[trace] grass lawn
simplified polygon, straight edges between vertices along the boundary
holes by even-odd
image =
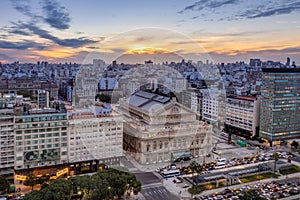
[[[280,174],[285,175],[287,175],[300,172],[300,167],[296,166],[297,165],[292,165],[292,168],[291,169],[281,170],[280,169]]]
[[[205,190],[209,190],[217,188],[216,186],[216,182],[212,182],[214,183],[209,183],[202,185],[196,185],[191,188],[188,189],[189,193],[194,194],[198,194]],[[219,188],[222,187],[226,186],[225,185],[225,179],[221,179],[223,180],[219,180]]]
[[[248,176],[240,178],[239,179],[244,183],[245,183],[261,180],[271,178],[277,178],[280,176],[276,175],[272,174],[274,173],[268,172],[266,173],[260,174]]]

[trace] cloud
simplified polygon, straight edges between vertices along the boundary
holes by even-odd
[[[182,10],[177,13],[179,13],[181,14],[185,12],[190,10],[195,11],[200,11],[206,8],[215,9],[221,7],[225,5],[235,4],[240,0],[212,0],[214,1],[208,0],[200,0],[191,5],[187,6]]]
[[[200,0],[191,5],[187,6],[182,10],[177,13],[183,14],[187,12],[195,12],[200,13],[198,14],[207,18],[214,17],[210,20],[221,20],[219,21],[225,20],[230,21],[244,19],[250,19],[266,17],[285,14],[289,14],[295,11],[300,9],[300,2],[297,0],[271,0],[267,1],[254,0],[250,1],[232,0]],[[196,15],[191,19],[196,19],[197,17]]]
[[[25,40],[26,41],[18,42],[1,41],[0,42],[0,48],[7,49],[16,49],[23,50],[31,48],[37,49],[41,50],[45,48],[45,46],[39,43],[37,43],[33,41]]]
[[[29,0],[11,0],[12,6],[13,4],[14,9],[23,14],[30,17],[34,17],[35,16],[32,12],[31,10],[32,10],[30,6],[29,5]]]
[[[283,4],[275,4],[267,6],[264,7],[266,8],[261,10],[259,9],[250,9],[238,15],[237,14],[237,18],[246,18],[250,19],[263,17],[267,17],[271,16],[276,15],[288,14],[296,10],[300,9],[300,4],[299,0],[298,2],[285,1]]]
[[[5,54],[0,54],[0,60],[11,60],[13,59]]]
[[[42,3],[42,8],[45,14],[44,21],[50,25],[52,27],[60,30],[64,30],[69,28],[71,19],[70,20],[69,14],[65,7],[61,6],[57,1],[51,0],[44,0]]]
[[[49,31],[42,29],[36,26],[31,23],[27,23],[17,22],[19,23],[14,23],[17,28],[23,30],[28,30],[33,34],[39,36],[40,38],[47,39],[61,46],[67,47],[71,47],[75,48],[80,47],[97,42],[99,42],[99,41],[88,39],[83,37],[79,38],[63,39],[61,39],[49,33]],[[25,33],[26,36],[27,32],[23,31],[24,32],[19,32],[19,34]]]

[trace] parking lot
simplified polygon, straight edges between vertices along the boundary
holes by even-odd
[[[246,186],[239,188],[229,189],[225,189],[221,192],[217,192],[213,194],[209,195],[205,195],[200,197],[196,197],[195,199],[202,200],[238,200],[245,196],[245,195],[252,194],[253,199],[260,197],[260,198],[268,200],[283,198],[292,196],[300,194],[300,180],[296,181],[297,182],[293,181],[286,180],[278,183],[277,182],[263,183],[259,183]]]

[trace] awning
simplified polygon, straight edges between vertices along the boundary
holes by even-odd
[[[187,158],[191,157],[191,155],[190,151],[183,151],[185,152],[181,152],[171,153],[171,156],[172,160],[175,160],[179,158]]]

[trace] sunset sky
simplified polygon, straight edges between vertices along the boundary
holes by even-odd
[[[300,0],[202,0],[198,1],[192,0],[153,0],[149,1],[133,0],[63,0],[59,1],[45,0],[0,0],[1,11],[0,22],[0,62],[7,63],[15,61],[26,62],[48,61],[53,62],[90,62],[90,58],[95,57],[110,62],[125,54],[134,55],[144,55],[151,57],[150,55],[175,53],[187,59],[196,60],[209,58],[202,53],[209,55],[210,60],[214,62],[233,62],[242,60],[248,62],[250,58],[260,58],[264,60],[272,60],[285,62],[287,56],[300,65]]]

